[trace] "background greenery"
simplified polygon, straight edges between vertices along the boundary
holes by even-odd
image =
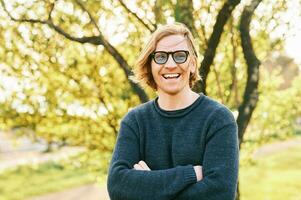
[[[199,44],[200,64],[209,56],[205,53],[211,48],[211,38],[216,29],[217,18],[226,2],[238,3],[225,24],[220,39],[216,39],[218,45],[208,74],[206,91],[208,95],[228,106],[237,117],[240,107],[245,100],[248,67],[242,45],[240,26],[243,9],[257,1],[166,1],[162,0],[146,1],[102,1],[97,0],[89,1],[68,0],[48,1],[1,1],[0,17],[0,130],[7,131],[17,137],[26,136],[35,141],[41,140],[48,142],[46,152],[53,152],[57,146],[84,146],[88,151],[63,161],[19,167],[0,172],[0,199],[21,199],[34,195],[61,190],[71,187],[94,182],[104,184],[108,165],[118,132],[120,121],[129,109],[143,102],[129,78],[133,74],[126,72],[131,70],[138,55],[150,34],[157,26],[174,21],[188,22]],[[293,23],[300,13],[292,12],[301,5],[300,0],[261,1],[257,0],[258,5],[253,14],[250,28],[253,50],[261,63],[259,70],[258,101],[243,136],[241,151],[240,189],[242,199],[301,199],[297,193],[299,173],[296,166],[300,165],[300,158],[297,153],[300,149],[288,149],[282,152],[256,159],[252,158],[252,153],[262,145],[280,140],[295,139],[300,133],[300,126],[297,122],[301,115],[301,84],[300,67],[284,51],[285,41],[294,27]],[[147,88],[142,89],[149,99],[155,97],[155,92]],[[12,192],[18,189],[18,193]]]

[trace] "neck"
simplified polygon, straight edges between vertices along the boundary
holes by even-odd
[[[190,105],[199,97],[199,95],[191,90],[190,88],[189,88],[184,91],[174,94],[169,94],[158,91],[158,103],[160,107],[161,108],[165,110],[175,110],[182,109],[189,106]]]

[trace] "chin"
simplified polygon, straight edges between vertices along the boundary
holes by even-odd
[[[163,93],[171,95],[175,95],[181,92],[181,88],[162,88],[161,87],[160,92]]]

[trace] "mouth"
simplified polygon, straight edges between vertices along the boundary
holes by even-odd
[[[164,74],[161,76],[165,79],[175,79],[179,78],[181,74],[177,73],[172,73],[168,74]]]

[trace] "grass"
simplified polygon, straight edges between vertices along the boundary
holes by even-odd
[[[301,200],[301,196],[300,192],[301,186],[301,146],[296,147],[291,147],[285,150],[269,155],[264,156],[257,159],[252,165],[248,165],[240,167],[240,186],[241,200],[284,200]]]
[[[22,200],[30,197],[63,190],[73,187],[96,182],[101,185],[105,184],[105,171],[99,170],[108,164],[105,162],[110,159],[110,155],[105,155],[98,152],[94,152],[89,156],[85,155],[79,156],[71,161],[58,163],[52,162],[39,165],[27,166],[20,167],[0,173],[0,200]],[[300,187],[301,189],[301,146],[295,146],[272,154],[263,156],[249,162],[241,162],[240,171],[240,186],[241,200],[301,200]],[[241,158],[251,156],[243,153],[249,149],[254,149],[250,146],[243,149]],[[101,166],[100,161],[104,162]],[[84,167],[83,163],[87,165]]]
[[[86,167],[76,166],[69,164],[71,163],[65,164],[67,163],[62,164],[53,162],[49,162],[40,165],[34,166],[25,166],[19,167],[15,169],[5,171],[0,174],[0,200],[22,200],[27,198],[33,196],[44,194],[52,192],[57,192],[65,189],[82,185],[92,183],[104,184],[105,176],[100,172],[90,170]]]

